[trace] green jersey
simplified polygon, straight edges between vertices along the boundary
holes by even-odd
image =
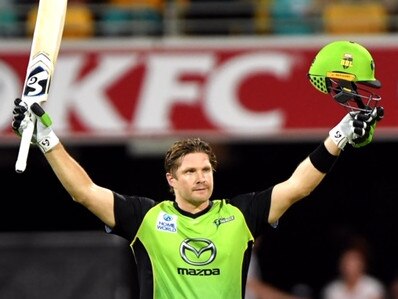
[[[115,212],[116,226],[111,232],[129,240],[137,263],[140,289],[140,298],[170,299],[223,298],[244,298],[245,284],[252,246],[256,237],[263,232],[266,227],[270,227],[267,222],[269,210],[271,189],[261,192],[256,192],[240,195],[230,200],[212,200],[208,208],[198,214],[190,214],[180,209],[174,201],[164,201],[159,203],[144,197],[115,195]]]

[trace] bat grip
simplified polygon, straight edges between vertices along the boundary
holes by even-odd
[[[19,149],[18,155],[15,167],[17,173],[21,173],[25,171],[27,162],[28,155],[30,147],[31,140],[33,135],[34,127],[34,119],[30,120],[27,125],[22,134]]]

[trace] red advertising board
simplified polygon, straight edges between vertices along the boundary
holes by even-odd
[[[109,41],[63,42],[59,56],[46,108],[54,120],[54,128],[59,136],[82,141],[109,140],[124,140],[135,137],[153,138],[180,135],[204,135],[212,137],[232,139],[281,138],[311,139],[326,135],[328,131],[347,112],[328,95],[323,94],[313,88],[307,78],[308,69],[317,51],[332,39],[310,38],[291,38],[273,39],[264,37],[256,39],[230,39],[148,40],[119,40]],[[398,138],[398,100],[396,72],[398,68],[398,44],[389,39],[377,38],[358,40],[370,50],[376,62],[376,77],[384,86],[379,90],[386,113],[385,118],[378,127],[379,138]],[[16,139],[10,129],[13,100],[20,95],[27,64],[30,45],[28,41],[20,43],[0,43],[0,141],[5,142]]]

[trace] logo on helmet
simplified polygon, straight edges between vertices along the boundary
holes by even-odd
[[[353,58],[351,54],[344,54],[344,57],[342,59],[340,64],[342,65],[344,69],[348,69],[346,68],[352,67],[353,63]]]
[[[375,69],[375,64],[373,60],[371,60],[371,65],[370,66],[372,71],[376,70]]]

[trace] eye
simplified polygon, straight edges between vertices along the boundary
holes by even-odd
[[[203,169],[203,173],[204,172],[208,173],[212,171],[211,167],[206,167]]]

